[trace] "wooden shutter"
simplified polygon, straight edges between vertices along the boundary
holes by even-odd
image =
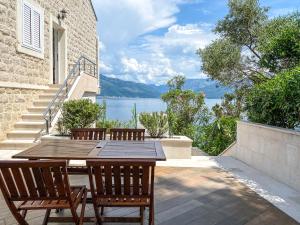
[[[33,20],[32,27],[32,31],[33,47],[36,49],[41,49],[41,14],[38,12],[34,10],[33,11],[32,15]]]
[[[32,11],[30,6],[25,3],[23,5],[23,44],[27,46],[31,46],[32,44],[32,38],[31,23],[32,25],[31,19],[31,15]]]
[[[23,11],[22,15],[23,23],[23,45],[26,47],[33,49],[33,50],[42,51],[42,40],[43,16],[40,10],[25,1],[23,1]]]

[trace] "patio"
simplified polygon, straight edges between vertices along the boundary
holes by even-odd
[[[212,224],[217,225],[265,225],[269,224],[276,225],[294,225],[298,224],[297,222],[244,185],[239,182],[229,173],[219,168],[196,168],[162,167],[158,166],[156,169],[155,181],[156,179],[155,194],[155,214],[156,224],[167,225],[182,225],[186,224],[191,225],[208,225]],[[1,195],[0,203],[2,206],[0,213],[0,224],[10,225],[16,224]],[[29,223],[37,225],[42,223],[44,212],[40,211],[38,212],[30,212],[27,218]],[[109,209],[104,212],[110,215],[125,215],[136,214],[138,210],[130,209]],[[80,184],[84,183],[88,184],[88,176],[72,176],[71,179],[72,184]],[[87,205],[86,214],[91,216],[94,214],[92,205]],[[67,210],[63,213],[70,213]]]

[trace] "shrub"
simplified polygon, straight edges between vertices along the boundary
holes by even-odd
[[[162,100],[167,104],[167,109],[169,125],[170,131],[168,132],[172,135],[185,135],[191,138],[193,138],[195,134],[190,131],[195,129],[192,128],[204,122],[203,121],[207,120],[207,112],[208,110],[205,104],[205,95],[202,93],[197,93],[191,90],[184,90],[183,86],[185,82],[185,77],[181,76],[176,76],[168,81],[169,91],[161,96]]]
[[[124,123],[120,122],[122,121],[116,120],[103,120],[105,121],[100,120],[98,122],[97,120],[96,127],[99,128],[108,128],[106,129],[115,128],[122,128],[124,127]]]
[[[206,152],[210,155],[214,155],[214,156],[218,155],[222,152],[233,143],[236,139],[236,134],[237,118],[228,116],[223,116],[221,117],[216,119],[211,123],[205,126],[201,127],[200,135],[199,140],[199,145],[200,149]]]
[[[82,99],[80,100],[71,100],[67,102],[64,103],[62,109],[62,119],[61,121],[63,125],[68,132],[73,128],[84,128],[89,127],[95,122],[96,122],[101,112],[100,113],[100,108],[98,104],[94,103],[93,103],[88,99]]]
[[[141,124],[146,128],[150,136],[154,138],[158,138],[163,136],[168,130],[168,118],[166,114],[162,112],[144,113],[146,112],[139,114],[139,119]]]
[[[247,114],[250,121],[260,123],[287,128],[294,128],[300,124],[300,66],[290,71],[284,72],[276,76],[272,79],[262,84],[255,86],[249,93],[246,98],[246,104]]]

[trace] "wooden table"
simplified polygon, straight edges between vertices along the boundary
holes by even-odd
[[[111,140],[99,141],[71,140],[52,140],[43,142],[20,153],[13,156],[12,158],[21,159],[29,159],[33,160],[40,159],[56,159],[75,160],[104,159],[138,159],[149,160],[162,161],[166,160],[165,154],[159,141],[109,141]]]
[[[166,160],[165,154],[159,141],[112,141],[108,140],[102,141],[70,140],[52,140],[43,142],[20,153],[13,156],[12,158],[19,159],[39,160],[40,159],[53,159],[76,160],[103,159],[133,159],[152,160],[159,161]],[[88,169],[84,166],[82,167],[69,167],[68,170],[69,174],[78,174],[76,175],[88,174]],[[85,217],[84,222],[95,222],[95,217]],[[92,203],[92,199],[88,196],[87,203]]]

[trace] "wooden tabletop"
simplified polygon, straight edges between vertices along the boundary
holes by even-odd
[[[109,141],[111,140],[102,141],[70,140],[52,140],[43,142],[20,153],[13,156],[13,158],[24,159],[59,159],[74,160],[103,159],[147,159],[151,160],[162,161],[166,160],[165,154],[159,141]]]

